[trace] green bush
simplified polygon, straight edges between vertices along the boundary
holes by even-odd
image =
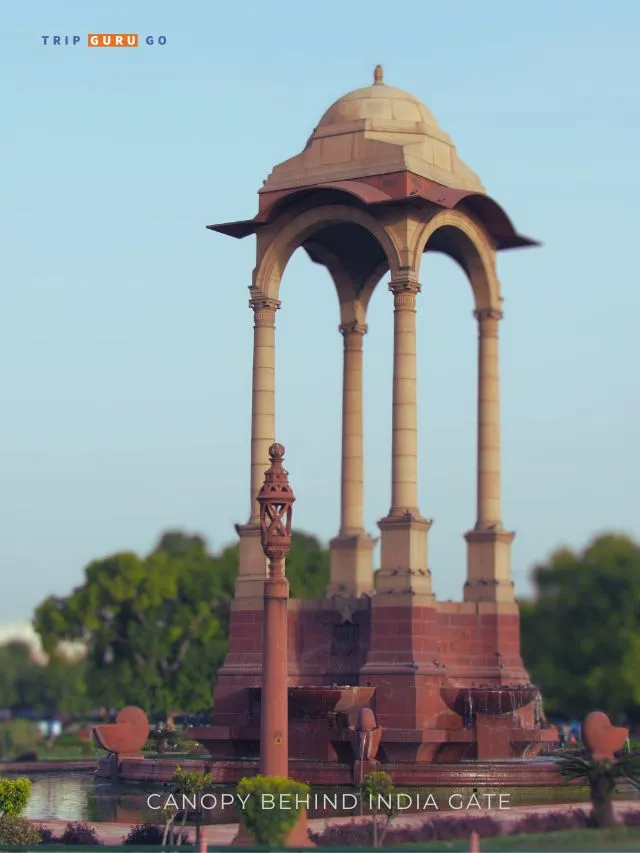
[[[91,756],[95,751],[95,743],[93,739],[89,740],[79,738],[76,734],[68,732],[63,734],[50,742],[49,747],[52,753],[61,752],[71,753],[76,752],[83,756]]]
[[[240,804],[243,824],[258,844],[274,848],[282,847],[289,834],[294,827],[303,808],[310,790],[308,785],[287,778],[257,775],[251,778],[244,778],[238,784],[236,792],[241,799]]]
[[[36,724],[30,721],[18,719],[4,723],[0,723],[0,759],[10,761],[24,753],[37,750],[38,744],[41,739],[40,733]]]
[[[102,842],[99,837],[94,827],[84,822],[69,822],[59,840],[60,845],[73,846],[77,845],[82,847],[93,846],[102,846]]]
[[[395,787],[389,774],[384,771],[379,770],[370,772],[364,777],[362,785],[365,794],[376,802],[378,801],[378,797],[382,797],[391,799],[395,791]]]
[[[96,749],[94,742],[86,740],[79,740],[79,746],[82,756],[86,757],[90,757],[95,753]]]
[[[364,778],[362,785],[362,792],[374,805],[372,813],[372,834],[373,846],[377,848],[381,847],[389,829],[391,822],[397,811],[398,800],[394,785],[390,775],[383,770],[369,772]]]
[[[37,845],[41,843],[41,836],[37,829],[25,818],[18,816],[6,814],[0,817],[0,846],[16,846]]]
[[[27,806],[31,792],[31,781],[26,778],[9,779],[7,778],[0,778],[0,814],[13,817],[21,814]]]
[[[163,729],[159,731],[151,731],[143,749],[150,751],[154,751],[158,753],[164,753],[170,751],[176,751],[180,740],[179,734],[174,730]]]
[[[80,741],[76,733],[70,732],[64,732],[57,737],[51,742],[54,744],[61,747],[71,747],[78,746]]]
[[[185,737],[179,737],[176,743],[175,748],[178,753],[188,754],[207,753],[206,749],[198,742]]]

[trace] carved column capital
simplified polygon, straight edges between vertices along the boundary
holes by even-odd
[[[503,318],[503,310],[489,307],[474,311],[474,315],[477,320],[482,321],[487,319],[491,319],[500,320]]]
[[[495,337],[498,333],[498,323],[504,316],[502,310],[489,307],[474,311],[474,316],[478,322],[480,337]]]
[[[394,310],[405,310],[416,311],[416,296],[421,290],[421,284],[411,277],[399,279],[393,279],[389,285],[389,289],[394,295]]]
[[[280,301],[261,294],[252,294],[249,302],[249,306],[254,311],[255,327],[271,327],[275,326],[275,312],[282,306]]]
[[[362,337],[368,332],[368,325],[355,321],[342,324],[339,327],[339,331],[345,338],[345,339],[353,335]]]

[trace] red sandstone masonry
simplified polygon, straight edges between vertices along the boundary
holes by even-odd
[[[452,680],[461,686],[477,683],[523,683],[529,681],[520,657],[519,617],[512,613],[478,613],[475,609],[457,612],[447,608],[416,606],[386,607],[373,604],[369,611],[358,611],[352,619],[360,638],[357,653],[345,660],[335,655],[334,633],[341,620],[339,614],[324,602],[314,611],[307,602],[293,602],[289,609],[289,684],[294,685],[369,683],[376,688],[374,706],[379,723],[388,730],[448,730],[460,726],[459,718],[444,704],[440,689]],[[248,702],[244,687],[259,687],[262,649],[262,612],[234,610],[231,618],[229,652],[215,690],[214,725],[236,727],[247,724]],[[245,676],[235,670],[246,666],[252,667]],[[234,675],[226,675],[227,666]]]

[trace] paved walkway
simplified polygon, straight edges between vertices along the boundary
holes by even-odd
[[[524,816],[534,813],[542,814],[577,809],[590,810],[590,803],[573,803],[567,804],[520,806],[502,810],[486,810],[473,809],[466,811],[451,811],[412,813],[394,819],[392,826],[419,826],[428,819],[438,820],[439,817],[462,817],[490,815],[501,821],[505,826],[509,826]],[[238,831],[238,824],[205,825],[203,829],[208,845],[226,845],[231,843]],[[100,838],[106,844],[120,844],[132,825],[105,822],[92,824]],[[310,830],[316,833],[320,832],[329,825],[339,825],[368,819],[359,817],[314,818],[308,821]],[[68,821],[56,820],[35,820],[34,823],[51,828],[57,834],[61,834],[66,826]],[[616,812],[635,811],[640,812],[640,801],[617,801],[615,805]]]

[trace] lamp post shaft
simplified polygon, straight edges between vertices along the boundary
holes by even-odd
[[[291,543],[291,528],[292,508],[295,498],[282,463],[285,451],[282,445],[275,443],[269,449],[271,464],[265,475],[264,483],[257,497],[260,513],[262,547],[269,562],[269,570],[264,587],[263,632],[263,665],[261,698],[260,771],[262,775],[288,778],[288,614],[289,586],[284,571],[284,561]]]
[[[264,775],[288,778],[288,676],[287,611],[289,595],[289,586],[285,577],[274,573],[274,561],[271,561],[269,578],[265,581],[264,600],[262,698],[261,697],[260,773]]]
[[[288,612],[289,587],[284,570],[284,561],[291,544],[292,508],[295,498],[282,462],[286,449],[275,442],[269,449],[271,464],[265,475],[264,483],[257,497],[260,510],[261,541],[264,553],[270,564],[264,588],[263,631],[263,660],[261,702],[260,755],[260,771],[263,776],[289,779],[288,742]],[[308,834],[306,809],[302,809],[285,843],[285,847],[315,847]]]

